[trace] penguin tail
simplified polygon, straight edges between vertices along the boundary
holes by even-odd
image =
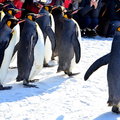
[[[94,72],[99,68],[104,65],[108,64],[109,62],[110,57],[110,53],[98,59],[89,67],[84,76],[84,80],[86,81],[90,76],[93,72]]]

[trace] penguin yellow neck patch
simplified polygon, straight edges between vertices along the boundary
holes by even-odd
[[[118,27],[117,30],[118,31],[120,32],[120,27]]]

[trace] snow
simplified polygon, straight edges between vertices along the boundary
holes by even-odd
[[[89,66],[97,59],[102,56],[110,52],[112,40],[112,38],[105,38],[98,37],[94,38],[82,38],[81,44],[82,50],[82,54],[80,62],[75,68],[75,72],[80,72],[80,74],[72,77],[69,77],[62,72],[60,73],[56,73],[57,69],[57,64],[55,60],[55,67],[43,68],[37,77],[39,81],[35,83],[39,88],[27,88],[23,87],[22,82],[18,83],[15,80],[17,73],[17,69],[9,69],[8,74],[5,81],[7,83],[4,85],[11,85],[13,88],[10,90],[0,91],[0,120],[120,120],[120,115],[111,112],[111,107],[108,107],[107,103],[108,97],[108,90],[106,74],[107,70],[107,65],[102,67],[92,74],[88,80],[84,82],[84,75]]]

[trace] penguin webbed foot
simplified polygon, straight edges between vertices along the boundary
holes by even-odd
[[[55,65],[44,64],[43,68],[44,67],[53,67]]]
[[[25,80],[23,80],[23,84],[25,87],[32,88],[30,87],[36,88],[40,88],[36,86],[37,85],[29,84],[29,81]]]
[[[18,67],[9,67],[9,69],[16,69]]]
[[[67,72],[65,71],[64,73],[68,75],[70,77],[80,74],[81,73],[77,73]]]
[[[117,113],[115,114],[120,114],[120,112],[119,107],[115,106],[112,107],[112,112]]]
[[[3,87],[3,85],[0,85],[0,90],[9,90],[13,87],[11,86],[7,86]]]
[[[30,83],[38,82],[39,80],[40,79],[36,79],[32,80],[29,80]]]

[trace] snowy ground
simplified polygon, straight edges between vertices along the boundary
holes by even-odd
[[[95,72],[88,80],[89,81],[84,81],[84,75],[88,67],[98,58],[104,55],[109,52],[111,47],[112,39],[108,38],[102,38],[98,37],[95,39],[82,39],[81,43],[82,49],[82,55],[80,63],[77,65],[75,71],[79,71],[81,73],[78,75],[73,77],[69,77],[65,75],[62,73],[56,73],[57,68],[57,64],[55,67],[48,68],[44,68],[40,73],[38,77],[40,79],[39,82],[35,83],[39,88],[26,88],[22,86],[22,83],[17,83],[16,84],[15,79],[17,75],[17,70],[15,69],[10,69],[7,76],[6,80],[8,83],[14,87],[10,90],[6,91],[0,91],[0,120],[120,120],[120,115],[117,115],[111,112],[111,107],[107,107],[108,92],[106,74],[107,70],[107,66],[102,67]]]

